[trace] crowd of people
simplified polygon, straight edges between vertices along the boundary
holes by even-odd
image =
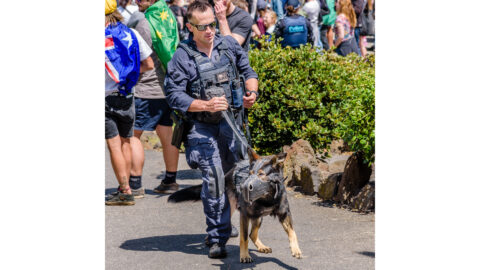
[[[119,185],[117,191],[107,196],[105,205],[132,205],[146,194],[142,182],[142,174],[145,157],[140,137],[144,131],[155,131],[161,141],[166,170],[164,179],[153,190],[158,193],[172,193],[178,190],[176,179],[180,145],[172,142],[180,138],[185,147],[187,162],[191,168],[201,169],[203,183],[201,196],[206,218],[209,252],[209,258],[220,258],[226,256],[225,244],[229,237],[238,235],[238,231],[230,223],[231,207],[225,193],[224,175],[239,161],[246,158],[246,142],[249,135],[246,121],[248,111],[258,99],[258,76],[249,64],[248,52],[256,37],[267,35],[281,37],[281,46],[296,48],[307,44],[320,50],[335,47],[338,54],[344,56],[350,53],[366,56],[365,33],[362,29],[362,14],[374,10],[373,0],[307,0],[303,3],[297,0],[166,0],[177,23],[178,37],[181,41],[167,66],[161,62],[152,37],[151,25],[145,15],[147,10],[161,0],[105,0],[105,137],[111,159],[112,166]],[[174,118],[183,120],[175,123],[175,131],[172,127]]]
[[[346,1],[336,0],[237,0],[230,0],[233,6],[248,13],[253,21],[251,27],[245,27],[250,31],[245,37],[247,43],[242,44],[244,48],[257,44],[254,38],[266,35],[270,36],[274,34],[283,38],[282,45],[294,48],[308,43],[317,48],[327,50],[335,46],[337,54],[344,56],[349,53],[356,53],[365,57],[367,53],[367,43],[366,34],[362,34],[361,30],[369,12],[375,13],[375,0],[350,0]],[[190,33],[185,25],[187,21],[186,12],[189,4],[195,0],[165,0],[175,15],[181,40],[187,40]],[[124,23],[128,22],[130,15],[139,10],[135,0],[118,0],[119,6],[118,10],[124,19]],[[251,20],[244,20],[242,24],[249,24]],[[237,12],[226,17],[236,17]],[[209,0],[213,7],[216,0]],[[220,23],[217,27],[217,33],[222,33],[219,28]],[[229,11],[234,10],[230,7]]]

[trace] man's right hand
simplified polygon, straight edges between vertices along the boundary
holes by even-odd
[[[226,21],[226,15],[227,7],[224,2],[224,0],[215,0],[215,7],[214,5],[215,14],[219,22],[222,21]]]
[[[214,97],[208,101],[206,101],[205,107],[205,111],[214,112],[227,110],[228,106],[228,103],[224,95],[221,97]]]

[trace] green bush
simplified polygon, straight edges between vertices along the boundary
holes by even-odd
[[[263,154],[269,154],[279,152],[284,145],[288,145],[301,138],[309,141],[315,150],[325,149],[332,140],[342,138],[352,151],[363,151],[366,162],[374,162],[375,140],[374,130],[375,122],[375,109],[374,98],[375,86],[374,55],[370,55],[365,60],[353,54],[346,57],[341,57],[332,52],[326,52],[322,55],[307,46],[296,49],[286,48],[282,49],[280,45],[274,42],[268,42],[261,40],[262,49],[254,49],[249,52],[250,64],[259,76],[259,90],[261,98],[249,112],[250,129],[252,134],[252,144],[257,151]]]

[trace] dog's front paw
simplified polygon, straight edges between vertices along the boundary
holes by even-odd
[[[300,259],[302,257],[301,250],[298,248],[292,248],[291,251],[292,252],[292,256],[298,259]]]
[[[240,262],[243,263],[252,263],[253,261],[254,260],[250,257],[251,256],[247,254],[246,256],[241,256],[240,258]]]
[[[266,246],[260,246],[262,247],[258,247],[258,251],[262,253],[272,253],[272,249],[270,247]]]

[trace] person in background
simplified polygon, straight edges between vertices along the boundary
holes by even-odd
[[[302,10],[305,12],[306,16],[310,22],[312,27],[313,34],[314,40],[314,45],[320,49],[322,48],[322,44],[320,39],[320,35],[318,19],[319,14],[320,10],[320,6],[318,0],[306,0],[306,2],[303,7]]]
[[[265,35],[266,29],[265,24],[263,18],[266,12],[267,8],[267,3],[263,0],[258,0],[257,5],[258,16],[256,23],[258,27],[261,34],[261,35]]]
[[[189,33],[185,25],[187,21],[186,16],[186,10],[184,7],[184,0],[171,0],[169,4],[169,7],[172,11],[175,16],[177,21],[178,31],[180,38],[181,41],[187,39]]]
[[[123,23],[126,25],[128,22],[131,16],[134,12],[138,11],[138,6],[133,3],[133,0],[119,0],[118,3],[119,3],[118,10],[122,16],[123,18]]]
[[[366,48],[366,36],[361,36],[360,33],[361,29],[363,25],[363,21],[362,16],[359,15],[364,11],[367,4],[367,0],[351,0],[354,9],[357,22],[354,32],[356,41],[359,48],[359,52],[362,56],[366,56],[367,51]]]
[[[152,51],[138,32],[122,24],[123,18],[117,9],[116,0],[105,0],[105,137],[108,148],[113,169],[119,185],[117,192],[107,196],[105,205],[135,205],[134,195],[130,187],[129,182],[132,155],[130,141],[133,134],[133,127],[135,115],[135,110],[133,92],[133,87],[138,82],[138,75],[154,68],[154,64],[150,56]]]
[[[244,0],[232,0],[232,3],[237,7],[248,12],[248,2]],[[252,37],[257,37],[261,36],[261,33],[259,28],[257,24],[254,23],[252,26]],[[251,39],[251,43],[255,44],[255,40]]]
[[[173,122],[170,118],[171,111],[165,99],[165,95],[163,90],[165,74],[161,63],[154,51],[151,56],[154,63],[154,68],[142,74],[135,88],[135,110],[136,114],[134,128],[134,135],[131,140],[132,152],[132,165],[129,183],[136,197],[134,198],[142,198],[144,194],[144,189],[142,186],[142,177],[145,158],[144,151],[140,138],[144,131],[155,131],[162,145],[164,163],[166,168],[165,177],[153,191],[157,193],[167,194],[175,192],[179,188],[176,179],[179,153],[177,148],[171,145],[172,131]],[[148,44],[149,48],[153,50],[150,26],[143,13],[154,3],[154,0],[135,0],[140,10],[132,15],[127,26],[136,30]]]
[[[276,13],[272,10],[268,9],[265,13],[263,18],[266,29],[266,35],[270,35],[270,36],[274,33],[275,27],[276,21],[277,23],[277,18]]]
[[[321,40],[323,47],[325,50],[329,50],[333,45],[333,28],[335,24],[336,17],[335,4],[335,0],[326,0],[327,5],[330,12],[329,14],[322,17],[322,22],[323,22],[320,29],[320,34]]]
[[[359,54],[357,43],[354,37],[354,31],[356,24],[356,19],[355,12],[351,3],[351,0],[336,0],[336,6],[337,16],[335,24],[335,31],[336,39],[334,44],[336,48],[335,52],[341,56],[345,56],[351,53],[355,53]]]
[[[248,54],[248,50],[249,52],[250,39],[252,35],[252,25],[254,25],[253,19],[250,16],[246,11],[239,8],[234,5],[231,0],[215,0],[215,15],[218,21],[219,25],[219,29],[220,33],[224,36],[232,36]]]
[[[278,19],[279,20],[283,19],[285,16],[285,12],[284,7],[286,2],[283,0],[272,0],[272,8],[274,12],[275,12]]]
[[[274,33],[276,37],[282,37],[283,39],[281,42],[282,47],[289,46],[293,48],[297,48],[308,43],[314,46],[314,40],[312,32],[312,27],[309,21],[303,16],[298,14],[301,6],[299,0],[288,0],[286,6],[287,12],[287,16],[277,22]]]

